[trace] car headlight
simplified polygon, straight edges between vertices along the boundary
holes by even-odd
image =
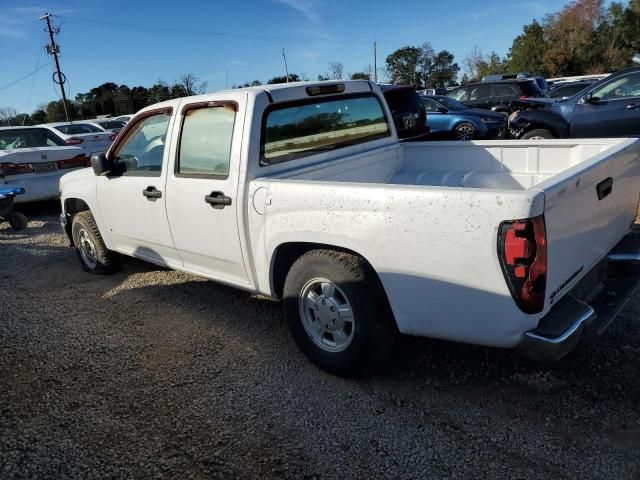
[[[493,118],[480,118],[481,122],[486,124],[487,123],[500,123],[501,121],[501,120]]]

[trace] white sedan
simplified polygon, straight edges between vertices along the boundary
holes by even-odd
[[[61,122],[38,125],[38,127],[45,128],[62,138],[65,144],[83,147],[89,156],[95,153],[106,152],[117,135],[116,133],[104,130],[100,127],[89,122],[77,121],[79,122]]]
[[[25,194],[15,197],[14,203],[20,203],[41,200],[54,199],[59,197],[59,180],[62,175],[73,170],[90,166],[90,160],[82,147],[66,145],[64,140],[50,130],[41,126],[33,127],[6,127],[0,128],[0,187],[19,187],[24,188]]]

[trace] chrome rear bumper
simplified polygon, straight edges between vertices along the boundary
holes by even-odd
[[[580,344],[588,342],[606,329],[609,324],[613,321],[636,291],[640,282],[640,234],[635,233],[628,236],[613,249],[603,261],[590,272],[584,278],[570,293],[566,295],[541,319],[537,328],[526,333],[517,349],[518,353],[528,358],[539,361],[555,361],[570,353]]]

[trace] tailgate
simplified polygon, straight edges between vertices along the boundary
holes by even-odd
[[[636,217],[640,188],[640,139],[625,139],[592,157],[536,186],[545,192],[545,216],[548,250],[547,307],[558,300],[628,233]]]

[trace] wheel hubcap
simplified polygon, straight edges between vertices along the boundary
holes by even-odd
[[[534,137],[530,137],[529,140],[545,140],[545,138],[540,136],[532,136]]]
[[[338,352],[347,348],[353,339],[355,327],[353,311],[348,299],[342,290],[335,283],[323,278],[313,278],[303,288],[299,300],[299,309],[302,322],[306,332],[316,345],[328,352]]]
[[[97,256],[95,246],[91,238],[88,233],[83,229],[78,230],[78,245],[79,251],[84,262],[88,267],[92,269],[97,266]]]
[[[458,139],[463,140],[469,140],[473,138],[474,130],[469,126],[463,125],[457,129],[457,135]]]

